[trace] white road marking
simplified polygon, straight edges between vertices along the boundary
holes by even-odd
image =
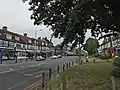
[[[42,76],[43,75],[39,75],[34,78],[38,78]]]
[[[27,82],[28,81],[24,81],[15,85],[10,88],[7,89],[11,90]]]
[[[33,74],[22,74],[25,76],[33,76]]]
[[[0,73],[1,74],[13,72],[18,70],[20,69],[15,69],[9,68],[8,70],[2,71]]]
[[[9,68],[3,71],[0,71],[0,75],[1,74],[12,72],[19,70],[22,68],[22,69],[26,67],[24,66],[20,66],[20,68],[18,69]],[[29,67],[27,68],[33,67],[37,67],[43,64],[44,63],[40,63],[36,65],[29,65]]]
[[[13,69],[11,68],[8,69],[11,71],[13,71]]]

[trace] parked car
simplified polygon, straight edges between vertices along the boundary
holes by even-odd
[[[59,58],[55,55],[54,55],[50,58],[55,59]]]
[[[59,55],[56,57],[61,58],[62,58],[62,55]]]
[[[41,56],[37,56],[36,59],[36,61],[41,61],[45,60],[45,58]]]

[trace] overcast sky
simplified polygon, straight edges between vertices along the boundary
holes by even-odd
[[[28,36],[33,37],[35,37],[35,30],[37,30],[37,36],[43,37],[47,37],[50,38],[50,34],[53,32],[48,30],[50,29],[48,28],[47,28],[44,26],[35,26],[33,25],[33,21],[31,20],[30,19],[31,12],[29,10],[28,12],[29,5],[27,3],[23,3],[22,0],[0,0],[0,27],[1,29],[3,25],[4,27],[4,25],[8,27],[8,30],[15,32],[17,32],[21,34],[26,33],[28,33]],[[53,42],[55,45],[61,42],[62,40],[57,39],[53,39]],[[87,33],[87,39],[90,35],[90,32]],[[44,31],[40,31],[41,28]]]

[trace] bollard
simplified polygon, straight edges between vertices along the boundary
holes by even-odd
[[[43,90],[44,90],[45,84],[44,86],[45,75],[43,71],[41,79],[42,81],[42,85],[41,83],[42,87],[41,85],[42,89]]]
[[[57,70],[57,75],[59,73],[60,67],[58,65]]]
[[[2,58],[1,60],[1,65],[2,63]]]
[[[17,63],[17,59],[15,59],[15,63]]]
[[[71,67],[71,63],[69,61],[69,69]]]
[[[63,68],[62,66],[63,72],[65,69],[65,64],[63,64]]]
[[[68,63],[66,63],[66,69],[68,69]]]
[[[93,59],[93,63],[95,63],[95,59]]]
[[[51,79],[51,77],[52,71],[50,67],[49,72],[48,78]]]
[[[74,65],[74,61],[72,61],[72,67]]]

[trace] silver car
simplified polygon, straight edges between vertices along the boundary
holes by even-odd
[[[36,61],[41,61],[45,60],[45,58],[41,56],[37,56],[36,59]]]

